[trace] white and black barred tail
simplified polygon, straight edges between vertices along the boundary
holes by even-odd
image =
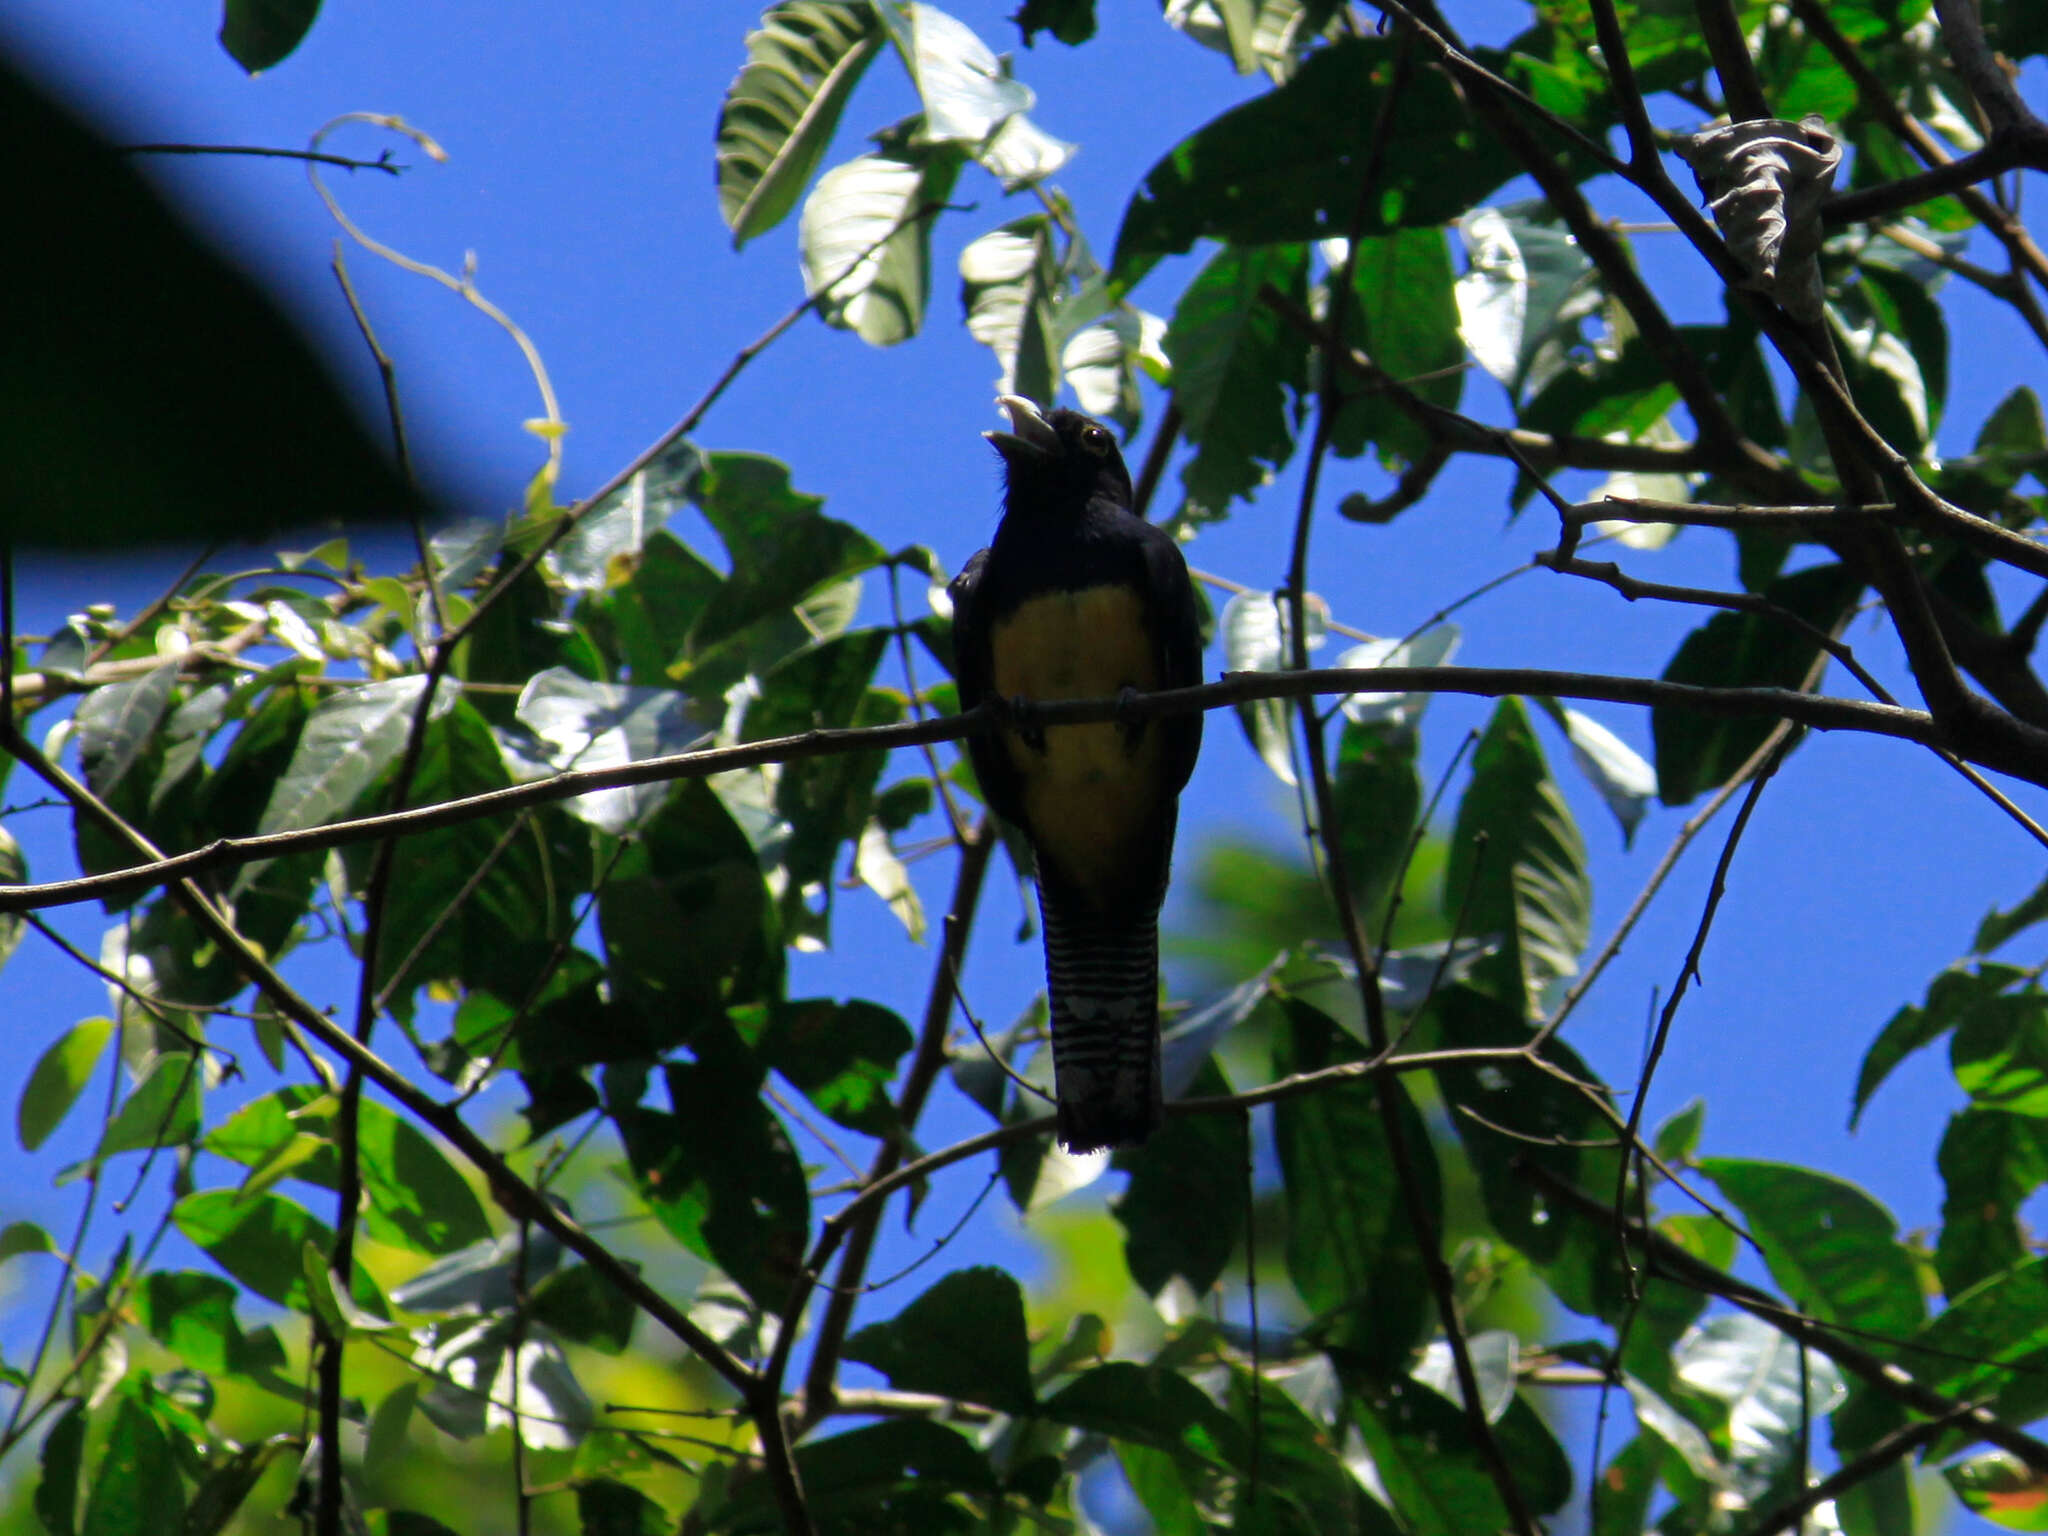
[[[1124,921],[1105,921],[1082,902],[1040,879],[1040,906],[1044,933],[1059,1140],[1070,1151],[1083,1152],[1137,1145],[1156,1129],[1162,1120],[1156,907],[1127,914]]]

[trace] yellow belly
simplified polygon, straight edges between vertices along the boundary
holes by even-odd
[[[1042,750],[1014,731],[1004,733],[1003,743],[1023,782],[1027,829],[1041,858],[1051,858],[1068,878],[1088,892],[1119,890],[1131,879],[1130,858],[1147,842],[1157,814],[1159,789],[1158,732],[1147,729],[1134,734],[1113,722],[1046,728]],[[992,629],[993,681],[1002,697],[1042,701],[1113,697],[1125,688],[1147,691],[1159,686],[1154,648],[1137,592],[1121,586],[1051,594],[1028,601]]]

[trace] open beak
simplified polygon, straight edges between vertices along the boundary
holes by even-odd
[[[983,434],[1008,462],[1019,465],[1051,458],[1059,452],[1058,437],[1036,404],[1024,397],[1006,394],[997,397],[996,402],[1010,417],[1011,431],[990,430]]]

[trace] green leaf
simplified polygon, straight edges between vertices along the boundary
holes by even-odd
[[[896,1389],[979,1403],[1011,1415],[1030,1414],[1034,1405],[1022,1290],[1012,1276],[993,1267],[960,1270],[942,1279],[887,1322],[862,1329],[845,1342],[845,1357],[881,1371]]]
[[[1130,1173],[1124,1193],[1110,1201],[1110,1211],[1125,1232],[1124,1257],[1132,1278],[1145,1293],[1154,1297],[1178,1274],[1197,1296],[1208,1296],[1228,1265],[1244,1228],[1247,1152],[1243,1122],[1226,1114],[1172,1117],[1139,1148],[1118,1153],[1114,1165]],[[1228,1093],[1228,1085],[1205,1049],[1197,1073],[1184,1091],[1197,1096]],[[1168,1098],[1182,1096],[1169,1086]]]
[[[945,1496],[955,1492],[992,1495],[999,1484],[985,1454],[954,1429],[925,1418],[903,1418],[866,1426],[798,1446],[795,1459],[807,1503],[823,1528],[849,1532],[887,1529],[939,1533],[969,1529],[950,1513]],[[765,1478],[750,1478],[716,1516],[717,1526],[737,1532],[781,1532],[784,1527]]]
[[[1863,1190],[1829,1175],[1789,1165],[1710,1157],[1698,1165],[1742,1211],[1748,1229],[1761,1245],[1775,1281],[1802,1310],[1822,1320],[1882,1338],[1902,1338],[1919,1327],[1926,1317],[1913,1261],[1899,1241],[1892,1216]]]
[[[1274,591],[1247,591],[1234,594],[1225,606],[1218,626],[1224,643],[1226,671],[1279,671],[1291,666],[1290,606]],[[1289,787],[1295,784],[1291,750],[1292,708],[1287,700],[1262,700],[1236,707],[1238,716],[1250,742],[1274,775]],[[1307,650],[1313,651],[1325,645],[1329,605],[1315,593],[1307,593],[1303,602]]]
[[[2019,1207],[2048,1180],[2048,1130],[2032,1117],[1970,1107],[1951,1117],[1936,1159],[1945,1185],[1941,1230],[1934,1259],[1946,1295],[1953,1297],[2027,1259],[2031,1250],[2016,1218]]]
[[[1360,349],[1389,377],[1407,384],[1424,402],[1454,410],[1462,394],[1464,350],[1446,237],[1440,229],[1418,227],[1359,242],[1352,281],[1357,321],[1346,321],[1345,341]],[[1369,443],[1378,447],[1381,465],[1390,469],[1419,460],[1432,445],[1426,431],[1386,393],[1363,393],[1343,404],[1332,425],[1332,446],[1340,456],[1357,456]]]
[[[1363,725],[1347,719],[1340,738],[1332,789],[1336,824],[1355,903],[1369,927],[1376,923],[1404,873],[1414,829],[1421,810],[1422,792],[1416,761],[1418,739],[1415,731],[1389,725]]]
[[[1038,213],[1007,223],[971,242],[960,255],[961,299],[970,336],[995,352],[999,365],[998,394],[1019,394],[1049,407],[1059,387],[1059,346],[1054,311],[1062,287],[1050,216]]]
[[[1124,305],[1103,318],[1073,331],[1060,351],[1060,367],[1083,412],[1119,424],[1128,438],[1137,431],[1143,414],[1139,373],[1162,385],[1171,381],[1171,363],[1164,349],[1167,323],[1154,314]]]
[[[80,1536],[155,1536],[178,1527],[185,1514],[186,1498],[169,1439],[153,1414],[138,1399],[124,1396],[116,1409],[113,1426],[93,1477]]]
[[[1274,1133],[1287,1200],[1286,1267],[1303,1302],[1314,1314],[1316,1334],[1378,1372],[1400,1368],[1418,1339],[1431,1310],[1427,1271],[1389,1148],[1390,1132],[1382,1115],[1381,1084],[1356,1080],[1332,1084],[1316,1094],[1291,1097],[1275,1106]],[[1289,1026],[1275,1050],[1275,1078],[1365,1058],[1326,1016],[1297,998],[1284,1001]],[[1442,1184],[1426,1127],[1396,1080],[1392,1090],[1412,1172],[1432,1227],[1441,1225]]]
[[[1093,0],[1025,0],[1011,19],[1018,27],[1024,46],[1034,47],[1035,33],[1047,30],[1061,42],[1070,46],[1079,46],[1094,36],[1096,28]]]
[[[914,3],[879,7],[922,99],[924,118],[920,136],[930,140],[957,140],[973,146],[983,143],[1011,115],[1030,110],[1035,98],[1029,88],[1008,78],[1007,64],[996,56],[970,27],[933,5]]]
[[[30,1075],[17,1106],[17,1135],[23,1150],[34,1152],[63,1121],[98,1063],[116,1026],[111,1018],[97,1017],[81,1021],[46,1048]]]
[[[1349,38],[1311,54],[1287,83],[1223,114],[1184,140],[1155,165],[1125,211],[1112,266],[1113,286],[1126,292],[1164,255],[1184,252],[1203,237],[1250,247],[1346,234],[1359,212],[1358,166],[1377,153],[1383,156],[1376,200],[1362,212],[1360,235],[1439,225],[1455,217],[1520,170],[1509,148],[1475,121],[1447,73],[1416,70],[1384,124],[1381,120],[1401,45],[1392,38]]]
[[[1547,698],[1538,700],[1566,732],[1575,765],[1600,794],[1622,828],[1624,848],[1632,846],[1633,835],[1658,791],[1655,769],[1608,728],[1583,712]]]
[[[1403,1528],[1420,1536],[1470,1536],[1473,1532],[1501,1530],[1508,1521],[1491,1477],[1472,1446],[1462,1409],[1427,1386],[1406,1377],[1395,1376],[1347,1399],[1352,1421],[1359,1430],[1376,1476]]]
[[[1985,1280],[1959,1295],[1899,1351],[1900,1359],[1911,1362],[1921,1383],[1953,1398],[1985,1403],[2000,1417],[2011,1423],[2029,1423],[2048,1407],[2048,1260],[2037,1257]]]
[[[76,1529],[79,1473],[82,1463],[88,1416],[84,1400],[74,1398],[59,1411],[45,1436],[39,1455],[40,1477],[32,1500],[34,1510],[47,1536],[72,1536]]]
[[[580,1536],[661,1536],[677,1527],[675,1519],[658,1504],[639,1490],[621,1482],[600,1478],[578,1482],[575,1489]]]
[[[245,1199],[228,1190],[205,1190],[183,1197],[173,1209],[173,1220],[179,1231],[252,1292],[301,1313],[310,1309],[301,1259],[307,1243],[330,1252],[334,1236],[324,1223],[296,1203],[269,1192]],[[386,1310],[373,1282],[358,1263],[351,1288],[356,1298]]]
[[[294,1438],[280,1434],[240,1447],[212,1466],[195,1490],[180,1536],[213,1536],[226,1528],[274,1460],[297,1448]]]
[[[1664,681],[1701,685],[1798,688],[1821,650],[1817,642],[1777,620],[1760,614],[1726,613],[1715,616],[1689,635],[1664,671]],[[1652,730],[1660,797],[1666,805],[1683,805],[1703,791],[1727,781],[1768,735],[1773,723],[1765,717],[1712,716],[1678,706],[1660,705],[1652,710]],[[1861,581],[1840,564],[1829,562],[1773,581],[1762,594],[1772,603],[1803,618],[1823,633],[1831,633],[1863,591]]]
[[[552,667],[529,678],[519,697],[516,719],[530,732],[548,766],[559,772],[603,769],[687,751],[704,744],[719,722],[709,707],[674,689],[626,685],[587,679],[564,667]],[[570,815],[617,836],[637,827],[663,803],[670,786],[659,782],[601,790],[576,797],[565,805]]]
[[[210,1376],[227,1376],[240,1370],[244,1336],[234,1312],[238,1292],[230,1282],[218,1276],[191,1271],[153,1271],[145,1277],[137,1295],[141,1319],[151,1335],[194,1369]]]
[[[0,370],[0,461],[10,465],[0,533],[17,546],[61,546],[99,551],[257,539],[282,528],[401,517],[419,506],[303,334],[264,289],[223,256],[144,179],[134,157],[119,152],[8,65],[0,65],[0,134],[39,149],[9,180],[9,223],[44,233],[0,250],[0,292],[36,295],[11,314]],[[222,225],[220,245],[247,254],[247,238]],[[310,14],[310,0],[280,0],[283,15]],[[359,343],[349,338],[350,368],[359,363]]]
[[[1993,907],[1981,921],[1971,945],[1972,955],[1984,955],[1995,951],[2021,932],[2048,919],[2048,880],[2044,880],[2033,892],[2008,911]]]
[[[1996,1008],[2002,992],[2028,976],[2016,967],[1984,961],[1969,970],[1955,964],[1934,977],[1922,1006],[1904,1006],[1890,1019],[1872,1043],[1859,1070],[1849,1125],[1853,1131],[1874,1092],[1902,1060],[1955,1028],[1965,1018],[1982,1009]]]
[[[4,825],[0,825],[0,885],[26,884],[29,880],[29,870],[25,853],[13,835]],[[14,952],[27,928],[26,914],[14,912],[0,915],[0,965],[4,965]]]
[[[366,790],[400,757],[426,684],[424,676],[405,676],[343,690],[321,701],[310,712],[296,742],[288,768],[272,790],[256,829],[260,835],[320,825],[346,817]],[[459,701],[458,687],[438,688],[428,708],[432,719],[442,716]],[[247,890],[265,864],[247,865],[236,877],[234,890]]]
[[[1329,1429],[1306,1414],[1280,1381],[1234,1369],[1230,1374],[1228,1405],[1234,1418],[1249,1424],[1252,1416],[1251,1389],[1256,1379],[1258,1422],[1260,1426],[1260,1481],[1243,1485],[1231,1530],[1266,1536],[1395,1536],[1398,1527],[1384,1508],[1368,1496],[1339,1453],[1341,1447]]]
[[[2048,996],[2031,989],[2017,993],[1981,998],[1959,1019],[1950,1043],[1952,1069],[1958,1083],[1980,1107],[2039,1117],[2048,1116]]]
[[[1176,1456],[1192,1456],[1211,1463],[1241,1464],[1248,1444],[1242,1430],[1187,1378],[1171,1369],[1120,1361],[1101,1365],[1081,1374],[1040,1406],[1043,1416],[1054,1422],[1160,1450]]]
[[[748,61],[726,91],[717,131],[717,178],[721,212],[737,247],[784,219],[828,147],[848,96],[881,46],[884,32],[875,8],[861,0],[783,0],[763,14],[761,27],[746,38]]]
[[[1704,1098],[1695,1097],[1657,1128],[1652,1139],[1653,1147],[1658,1156],[1668,1163],[1682,1163],[1691,1160],[1696,1153],[1707,1107]]]
[[[319,12],[320,0],[225,0],[219,39],[224,49],[252,76],[274,66],[290,55],[309,31]]]
[[[803,1257],[810,1213],[804,1173],[782,1124],[761,1099],[763,1070],[727,1024],[715,1023],[699,1029],[690,1040],[696,1061],[671,1063],[663,1073],[672,1112],[664,1113],[636,1106],[613,1106],[639,1189],[665,1227],[690,1250],[716,1263],[758,1305],[773,1312],[787,1301],[790,1284]]]
[[[799,227],[800,253],[807,294],[820,295],[818,314],[830,326],[851,330],[873,346],[888,347],[914,336],[921,327],[930,288],[930,227],[950,192],[964,156],[956,145],[944,143],[898,145],[842,163],[821,177],[804,204]]]
[[[1499,956],[1480,967],[1502,977],[1511,1001],[1528,1013],[1540,1012],[1550,984],[1574,974],[1590,932],[1592,889],[1581,835],[1550,773],[1520,701],[1503,698],[1473,756],[1472,778],[1460,803],[1443,889],[1444,913],[1470,935],[1499,934],[1505,942]]]
[[[199,1129],[204,1071],[198,1054],[174,1050],[158,1056],[147,1075],[127,1096],[113,1119],[105,1126],[94,1155],[95,1161],[133,1150],[190,1144]]]
[[[780,981],[782,953],[774,907],[753,847],[718,796],[700,780],[674,784],[665,804],[618,860],[597,901],[613,1001],[637,1011],[651,1048],[681,1041],[707,1021],[722,1026],[728,1009],[774,996]]]
[[[685,644],[690,673],[686,683],[696,693],[711,648],[730,642],[763,619],[782,615],[829,585],[884,563],[887,553],[867,535],[851,525],[819,515],[824,499],[792,490],[787,466],[763,455],[719,452],[708,457],[706,471],[693,486],[691,496],[719,536],[731,560],[731,574],[691,623]],[[711,674],[720,695],[740,675],[716,668]],[[763,660],[752,669],[766,670]]]
[[[889,1133],[897,1123],[889,1091],[900,1062],[916,1043],[907,1024],[895,1013],[862,999],[838,1004],[826,998],[781,1003],[773,1009],[770,1024],[755,1047],[763,1062],[799,1088],[811,1102],[836,1123],[874,1137]]]
[[[611,1356],[622,1355],[630,1343],[639,1305],[590,1264],[575,1264],[552,1275],[533,1290],[531,1316],[564,1338]],[[629,1259],[625,1264],[637,1273],[640,1265]]]
[[[170,660],[137,679],[96,687],[81,700],[74,716],[81,761],[89,788],[102,797],[109,795],[147,750],[169,708],[180,670],[180,663]]]
[[[1253,492],[1290,458],[1294,441],[1288,401],[1302,397],[1308,384],[1308,342],[1259,297],[1268,285],[1301,304],[1307,279],[1307,247],[1227,248],[1214,257],[1180,296],[1164,344],[1174,366],[1174,400],[1181,410],[1184,436],[1200,450],[1182,469],[1188,496],[1209,512],[1222,513],[1231,500]]]
[[[1606,1195],[1615,1188],[1618,1167],[1612,1147],[1613,1125],[1584,1094],[1533,1063],[1503,1062],[1455,1065],[1438,1070],[1437,1079],[1478,1182],[1485,1209],[1502,1238],[1527,1255],[1562,1303],[1581,1313],[1613,1319],[1625,1308],[1614,1260],[1611,1224],[1546,1200],[1524,1171],[1524,1162],[1536,1163],[1571,1185]],[[1427,1016],[1438,1023],[1443,1049],[1525,1048],[1532,1031],[1518,1008],[1463,984],[1441,989]],[[1554,1040],[1543,1051],[1547,1064],[1602,1095],[1607,1090],[1574,1053]]]
[[[1831,1412],[1844,1398],[1840,1371],[1831,1360],[1805,1349],[1772,1326],[1743,1312],[1712,1316],[1682,1339],[1672,1358],[1677,1381],[1725,1409],[1728,1457],[1739,1482],[1757,1490],[1768,1486],[1787,1465],[1814,1420]]]
[[[1601,308],[1602,288],[1591,262],[1544,202],[1525,202],[1468,211],[1458,222],[1468,268],[1454,286],[1460,336],[1480,366],[1519,399],[1534,397],[1565,365],[1579,343],[1582,322]]]
[[[2001,1450],[1987,1452],[1943,1468],[1941,1472],[1962,1504],[1991,1525],[2005,1529],[2024,1531],[2048,1531],[2048,1482],[2010,1453]]]
[[[59,1251],[50,1235],[39,1225],[26,1221],[14,1221],[0,1229],[0,1265],[19,1255],[48,1252],[55,1253]]]

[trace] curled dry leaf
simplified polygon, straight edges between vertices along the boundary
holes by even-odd
[[[1731,251],[1748,273],[1746,286],[1769,295],[1801,320],[1818,321],[1822,303],[1817,256],[1823,236],[1821,210],[1841,159],[1841,147],[1818,114],[1810,114],[1797,122],[1765,118],[1711,128],[1678,141],[1674,151],[1691,166],[1704,198]]]

